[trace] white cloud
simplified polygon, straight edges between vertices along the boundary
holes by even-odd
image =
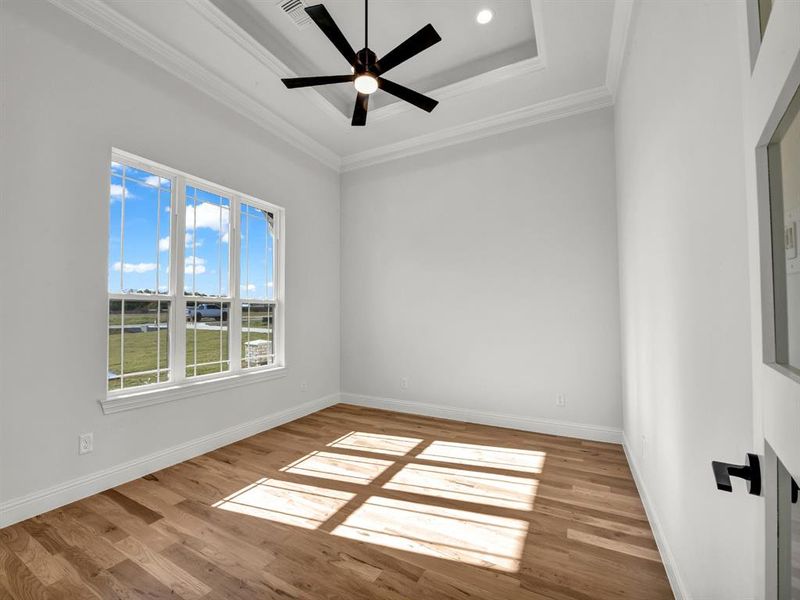
[[[249,284],[247,285],[241,285],[242,290],[251,291],[255,291],[256,287],[255,284]]]
[[[202,228],[208,228],[217,231],[224,231],[226,238],[229,225],[229,209],[209,202],[205,202],[194,206],[186,206],[186,227],[187,231]]]
[[[160,184],[160,179],[158,176],[154,175],[150,175],[145,179],[145,183],[152,186],[158,187]]]
[[[120,201],[123,196],[123,192],[125,192],[125,199],[131,199],[135,197],[130,191],[125,190],[124,186],[120,184],[116,184],[112,183],[110,186],[110,202]]]
[[[203,244],[203,240],[199,239],[195,240],[193,234],[187,231],[185,239],[185,246],[188,248],[193,247],[201,247]],[[170,235],[160,239],[159,242],[159,251],[168,251],[170,247]]]
[[[185,245],[187,248],[192,247],[198,248],[203,246],[203,240],[195,238],[194,234],[191,232],[186,232],[185,237]]]
[[[206,272],[205,259],[201,257],[186,257],[185,262],[185,271],[186,275],[190,275],[194,272],[194,275],[200,275]]]
[[[157,263],[122,263],[118,261],[113,264],[114,271],[119,271],[121,270],[126,273],[145,273],[150,271],[154,271],[157,267]]]

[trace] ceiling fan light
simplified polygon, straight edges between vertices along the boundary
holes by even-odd
[[[362,74],[355,78],[354,83],[355,88],[359,93],[368,94],[374,93],[378,88],[378,81],[374,76],[367,74]]]
[[[483,9],[478,13],[476,17],[476,21],[480,24],[488,24],[492,20],[493,16],[493,12],[489,9]]]

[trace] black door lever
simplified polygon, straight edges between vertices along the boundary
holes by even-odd
[[[731,476],[739,477],[748,481],[748,493],[759,496],[761,492],[761,481],[760,460],[757,454],[747,453],[747,465],[738,465],[716,461],[712,461],[712,467],[714,472],[717,488],[723,491],[732,492]]]

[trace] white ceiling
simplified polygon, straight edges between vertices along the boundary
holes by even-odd
[[[347,73],[348,65],[312,22],[301,31],[276,5],[278,0],[178,0],[154,2],[131,0],[49,0],[55,4],[242,113],[260,125],[335,168],[348,169],[610,104],[630,15],[630,0],[374,0],[370,2],[370,47],[380,56],[430,21],[444,40],[391,71],[390,79],[428,94],[441,103],[429,114],[379,91],[371,99],[366,128],[349,126],[354,93],[349,84],[298,90],[285,89],[280,77]],[[363,2],[359,0],[324,0],[326,6],[355,49],[363,47]],[[496,17],[487,25],[477,25],[474,15],[483,7],[492,8]]]

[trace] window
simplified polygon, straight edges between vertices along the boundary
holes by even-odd
[[[270,363],[274,359],[273,340],[273,331],[275,290],[275,263],[274,259],[275,229],[275,214],[269,210],[242,201],[240,208],[240,228],[241,242],[240,265],[240,289],[242,298],[248,299],[242,306],[242,339],[241,358],[242,368],[250,368]]]
[[[775,327],[774,333],[775,349],[775,362],[795,374],[800,374],[800,254],[798,250],[800,222],[800,178],[797,166],[800,162],[800,88],[798,88],[767,147],[772,235],[772,256]]]
[[[108,275],[109,295],[108,390],[114,390],[168,381],[170,370],[169,352],[170,334],[169,319],[175,297],[169,295],[170,290],[168,270],[170,261],[169,242],[172,223],[173,205],[172,201],[173,179],[114,160],[111,166]]]
[[[230,370],[229,346],[229,328],[232,298],[229,278],[231,223],[230,216],[232,199],[226,195],[218,194],[188,183],[185,188],[184,264],[185,316],[186,327],[185,346],[185,376],[188,378],[215,373],[223,373]],[[207,298],[221,299],[219,302],[205,302]]]
[[[108,398],[151,389],[174,388],[180,384],[272,370],[283,366],[281,342],[280,231],[282,212],[281,208],[119,151],[113,151],[110,174],[108,285]]]

